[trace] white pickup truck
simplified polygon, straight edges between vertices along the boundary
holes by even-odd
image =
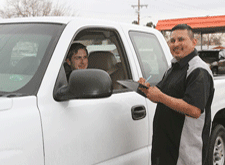
[[[99,20],[93,20],[80,18],[51,17],[33,18],[0,19],[0,144],[0,165],[7,165],[116,165],[151,165],[152,124],[156,105],[141,95],[118,84],[117,80],[137,80],[141,77],[151,77],[149,81],[153,86],[161,79],[172,58],[167,44],[159,31],[146,27]],[[213,125],[210,154],[209,158],[211,163],[224,164],[225,154],[225,130],[222,126],[225,126],[225,80],[218,77],[214,84],[216,89],[212,109],[212,117]],[[65,64],[66,57],[72,43],[77,42],[86,45],[89,53],[89,67],[85,70],[77,70],[73,71],[68,82],[66,78],[67,68]]]

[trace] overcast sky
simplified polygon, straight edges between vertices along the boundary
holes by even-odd
[[[157,24],[158,20],[170,19],[175,18],[196,17],[209,16],[221,15],[225,15],[225,0],[182,0],[140,0],[141,5],[147,5],[147,7],[142,7],[140,11],[141,24],[145,24],[152,21],[155,24]],[[135,20],[137,20],[137,7],[132,9],[131,5],[137,5],[139,0],[51,0],[55,3],[63,4],[66,6],[68,6],[75,11],[76,16],[83,17],[96,17],[101,19],[105,19],[123,22],[131,23]],[[5,4],[5,0],[0,0],[0,7]]]

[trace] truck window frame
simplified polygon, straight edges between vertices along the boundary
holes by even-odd
[[[165,57],[165,54],[159,41],[157,37],[152,33],[148,32],[138,31],[130,30],[129,33],[130,38],[137,56],[140,66],[142,74],[145,79],[147,79],[152,76],[146,75],[142,58],[137,45],[134,38],[136,36],[141,37],[145,37],[154,39],[155,40],[154,44],[159,48],[155,48],[159,50],[157,50],[157,56],[154,56],[158,58],[158,54],[160,54],[162,56],[160,57],[162,61],[160,61],[157,59],[156,59],[159,65],[159,63],[163,62],[164,65],[161,65],[165,67],[163,68],[157,67],[160,69],[158,70],[160,73],[158,77],[155,77],[155,80],[151,80],[151,79],[147,82],[150,82],[151,85],[156,85],[162,78],[165,72],[168,67],[168,64]],[[152,48],[154,48],[153,46]]]
[[[61,74],[65,74],[64,63],[66,62],[66,58],[68,54],[70,47],[73,43],[78,42],[83,44],[86,46],[88,46],[80,41],[82,41],[81,39],[87,32],[91,32],[95,31],[96,33],[101,32],[107,33],[108,32],[112,34],[113,32],[115,39],[116,43],[114,43],[118,51],[121,61],[124,74],[126,79],[132,79],[132,76],[130,67],[126,51],[121,37],[119,33],[116,29],[112,28],[94,27],[82,27],[75,33],[71,42],[64,57],[61,67],[61,73],[59,73],[55,87],[54,92],[56,89],[56,87],[59,81],[58,79],[61,77],[65,77],[66,76]],[[128,89],[126,88],[121,88],[119,89],[113,89],[113,93],[119,93],[128,91]],[[88,53],[90,53],[89,51]]]

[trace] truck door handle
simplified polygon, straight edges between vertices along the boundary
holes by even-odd
[[[141,105],[136,105],[138,106],[133,106],[131,110],[132,115],[132,119],[134,120],[138,120],[143,119],[146,115],[146,110],[145,106]]]

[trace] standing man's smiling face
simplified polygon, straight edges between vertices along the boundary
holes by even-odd
[[[180,60],[189,54],[193,51],[197,43],[197,40],[190,35],[188,31],[188,30],[184,29],[186,30],[175,30],[172,32],[170,42],[169,41],[170,50],[174,58],[175,58],[179,61]]]

